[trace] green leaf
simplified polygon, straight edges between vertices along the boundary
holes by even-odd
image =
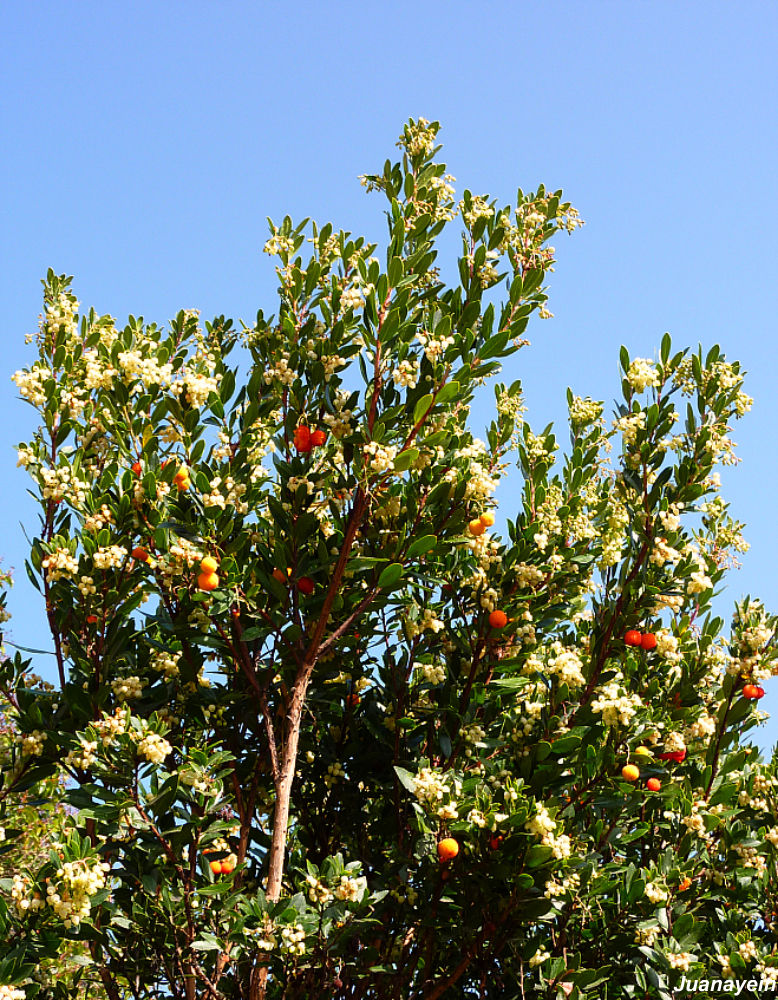
[[[412,448],[407,448],[394,459],[393,466],[395,472],[401,472],[405,471],[418,459],[419,453],[418,449]]]
[[[432,550],[436,547],[438,539],[436,535],[432,534],[428,534],[420,537],[410,544],[405,556],[410,559]]]
[[[402,785],[410,792],[415,795],[416,789],[415,777],[412,773],[401,767],[395,765],[394,769]]]
[[[413,423],[417,424],[430,408],[433,402],[433,397],[431,393],[426,394],[417,401],[414,408]]]
[[[378,585],[381,588],[385,588],[390,589],[396,585],[402,577],[403,573],[403,566],[399,563],[392,563],[384,569],[379,576]]]

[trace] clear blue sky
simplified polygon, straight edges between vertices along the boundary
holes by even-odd
[[[723,608],[748,591],[778,610],[775,441],[778,413],[774,353],[778,292],[776,266],[778,127],[776,123],[778,7],[772,0],[666,0],[361,3],[46,2],[5,4],[0,19],[0,182],[2,189],[1,343],[5,388],[0,395],[0,453],[4,467],[0,551],[17,578],[11,601],[14,640],[36,646],[46,641],[40,604],[24,573],[20,519],[33,528],[35,515],[12,447],[31,433],[34,412],[19,401],[9,375],[32,357],[23,335],[35,330],[45,269],[73,274],[79,301],[124,322],[129,312],[163,324],[182,307],[251,320],[258,307],[275,312],[273,260],[262,254],[267,217],[311,217],[383,242],[385,227],[381,196],[366,195],[356,176],[381,168],[408,116],[440,120],[444,157],[457,185],[510,202],[517,188],[562,187],[588,224],[574,236],[557,239],[559,262],[551,284],[552,320],[531,327],[532,346],[510,361],[503,378],[523,378],[533,427],[564,418],[564,387],[610,401],[618,391],[618,344],[625,343],[633,355],[653,356],[666,329],[678,345],[717,342],[750,372],[746,386],[756,405],[735,431],[743,464],[722,476],[734,516],[746,522],[751,549],[730,581]],[[758,740],[767,747],[778,735],[778,682],[770,682],[763,706],[776,715]],[[472,431],[480,433],[487,417],[486,407],[473,413]],[[511,505],[511,490],[501,492],[503,511]]]

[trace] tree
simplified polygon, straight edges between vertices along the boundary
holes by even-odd
[[[280,312],[237,330],[221,315],[201,329],[196,312],[180,312],[167,331],[133,316],[121,331],[110,316],[80,315],[69,278],[48,272],[36,362],[15,376],[20,392],[41,414],[41,427],[19,453],[41,501],[40,534],[32,541],[29,570],[44,600],[59,673],[56,693],[23,683],[30,663],[18,655],[3,667],[2,683],[22,735],[22,765],[6,776],[2,795],[63,771],[75,827],[50,860],[29,875],[28,897],[50,881],[48,904],[8,909],[15,936],[3,971],[17,985],[41,953],[42,930],[88,944],[91,960],[81,985],[113,1000],[161,996],[246,998],[667,997],[682,975],[778,979],[774,950],[776,761],[765,762],[743,736],[761,721],[758,684],[773,672],[775,619],[750,597],[738,603],[728,634],[709,608],[743,540],[722,499],[714,465],[734,461],[729,423],[749,408],[741,371],[717,349],[674,352],[666,335],[655,362],[622,354],[622,401],[609,425],[601,402],[569,395],[570,448],[562,460],[551,427],[535,435],[524,417],[520,382],[495,387],[496,414],[482,443],[465,428],[473,396],[521,346],[533,311],[548,317],[544,279],[555,261],[549,238],[582,222],[560,192],[519,192],[513,211],[466,191],[458,204],[434,142],[439,126],[419,118],[403,128],[401,161],[362,181],[387,196],[389,233],[383,268],[371,243],[315,225],[272,224],[266,251],[278,257]],[[435,240],[457,214],[464,227],[458,287],[445,287],[436,268]],[[493,495],[513,456],[523,485],[503,539],[494,532]]]

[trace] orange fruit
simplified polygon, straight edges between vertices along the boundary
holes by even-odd
[[[176,473],[173,480],[179,491],[185,491],[189,489],[190,481],[189,472],[184,468],[180,468]]]
[[[272,575],[274,579],[283,584],[287,582],[287,574],[282,570],[277,568],[272,571]]]
[[[453,838],[446,838],[438,843],[437,848],[439,859],[442,863],[452,860],[459,852],[459,843]]]
[[[640,776],[639,768],[633,764],[627,764],[622,769],[621,773],[623,778],[627,781],[632,782],[637,781]]]
[[[312,446],[310,429],[304,425],[300,425],[295,430],[293,435],[295,448],[300,452],[306,452],[310,451]]]
[[[468,528],[471,534],[475,536],[480,536],[486,530],[486,526],[480,518],[469,521]]]
[[[624,641],[629,646],[637,647],[641,645],[642,637],[641,633],[636,630],[632,629],[625,632]]]
[[[310,436],[310,442],[312,446],[321,446],[326,442],[327,438],[326,432],[320,429],[315,429]]]
[[[209,864],[212,873],[217,875],[221,873],[221,868],[222,864],[221,861],[211,861]]]
[[[489,623],[492,628],[497,629],[503,629],[508,622],[507,614],[500,610],[493,610],[489,616]]]
[[[200,567],[203,574],[214,574],[218,568],[218,562],[212,556],[206,556],[201,560]]]
[[[131,553],[131,557],[135,560],[144,562],[148,561],[149,557],[149,553],[145,548],[138,546],[133,549]]]
[[[219,576],[215,573],[201,573],[198,577],[198,585],[199,589],[209,592],[215,590],[219,585]]]
[[[142,473],[142,467],[140,462],[136,462],[131,466],[131,470],[136,476],[140,476]]]
[[[652,791],[657,792],[661,790],[661,782],[656,778],[651,778],[647,780],[646,785],[647,788]]]
[[[491,512],[485,512],[480,515],[479,521],[486,527],[490,527],[494,525],[495,521],[495,515]]]

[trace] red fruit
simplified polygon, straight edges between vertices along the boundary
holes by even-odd
[[[757,686],[758,698],[762,698],[764,696],[765,692],[764,688],[761,686]]]
[[[222,865],[221,861],[212,861],[209,863],[212,873],[217,875],[221,873],[221,869]]]
[[[644,633],[641,637],[640,644],[642,648],[647,651],[655,649],[657,645],[657,637],[652,633]]]
[[[142,467],[140,462],[135,462],[131,467],[132,472],[137,476],[141,476],[142,472]]]
[[[499,849],[504,839],[502,835],[492,835],[489,840],[489,846],[492,851],[495,851]]]
[[[760,686],[749,684],[744,685],[742,693],[745,698],[749,700],[756,700],[764,696],[764,689]]]
[[[357,707],[360,702],[360,698],[358,694],[354,693],[350,693],[346,699],[346,703],[348,707],[353,708]]]
[[[149,557],[148,551],[142,547],[135,547],[131,553],[131,557],[135,560],[144,562],[148,561]]]
[[[312,446],[322,446],[326,442],[327,438],[326,432],[320,429],[315,429],[310,436],[310,442]]]
[[[636,647],[641,645],[642,637],[639,631],[632,629],[625,632],[624,641],[628,646]]]
[[[307,595],[313,593],[315,586],[314,581],[306,576],[299,579],[297,585],[300,592]]]
[[[661,753],[657,755],[657,759],[662,760],[672,760],[678,763],[680,763],[684,761],[687,755],[686,749],[677,751]]]
[[[304,425],[299,425],[294,432],[294,444],[296,449],[300,452],[306,452],[310,451],[312,446],[310,429]]]
[[[507,615],[502,610],[495,610],[489,614],[489,623],[492,628],[496,629],[500,629],[504,628],[508,621]]]
[[[86,617],[86,622],[90,624],[94,624],[98,622],[98,617],[95,615],[90,615]]]
[[[656,778],[649,778],[646,783],[646,787],[650,790],[656,792],[661,791],[661,782]]]

